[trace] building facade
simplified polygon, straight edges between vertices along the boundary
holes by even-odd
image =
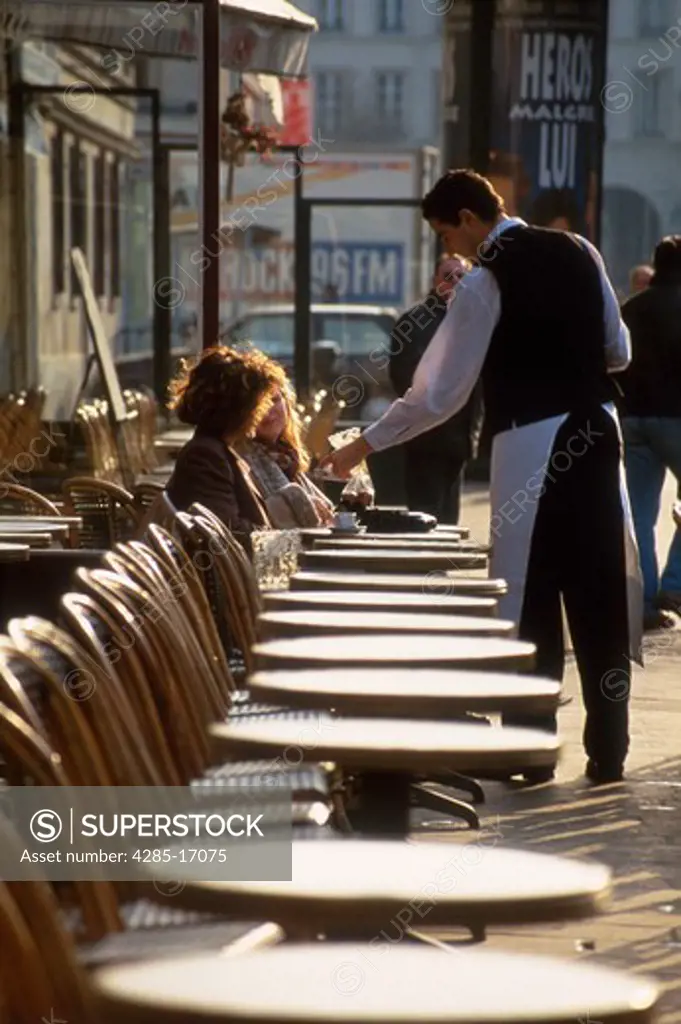
[[[317,18],[320,30],[311,40],[309,63],[316,123],[322,133],[346,148],[411,149],[439,144],[442,120],[441,83],[443,17],[427,10],[439,6],[408,0],[303,0],[300,6]]]
[[[47,390],[46,418],[69,418],[85,371],[90,347],[78,284],[71,267],[70,252],[75,245],[84,252],[106,334],[112,338],[118,329],[126,284],[124,227],[128,202],[128,169],[136,160],[134,99],[109,95],[110,87],[134,85],[133,71],[124,68],[114,79],[102,69],[102,54],[82,47],[20,42],[21,79],[30,85],[47,87],[49,92],[25,93],[24,115],[25,147],[22,177],[12,173],[12,157],[8,134],[7,82],[3,79],[0,164],[1,221],[8,245],[3,246],[4,270],[0,292],[0,330],[2,334],[1,392],[38,383]]]
[[[617,286],[626,293],[629,270],[637,263],[649,261],[655,243],[665,234],[681,232],[681,0],[610,0],[610,13],[607,81],[602,100],[606,109],[606,137],[603,178],[602,242],[604,255]]]

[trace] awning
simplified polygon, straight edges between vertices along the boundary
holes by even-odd
[[[284,114],[281,78],[272,75],[252,74],[245,74],[242,79],[242,85],[246,98],[246,109],[251,121],[271,127],[280,128],[284,125]]]
[[[192,59],[198,58],[199,27],[196,23],[200,8],[194,0],[169,0],[165,2],[117,3],[113,0],[4,0],[5,16],[9,18],[13,34],[26,38],[41,38],[56,42],[70,42],[107,49],[123,64],[137,56]],[[286,0],[220,0],[221,16],[221,63],[224,68],[235,71],[297,77],[304,75],[310,34],[317,29],[317,21]]]

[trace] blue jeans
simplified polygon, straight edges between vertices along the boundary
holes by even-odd
[[[653,611],[655,598],[660,590],[681,593],[681,531],[677,529],[669,551],[665,567],[660,581],[655,542],[655,529],[660,509],[661,497],[666,471],[670,470],[681,486],[681,418],[626,417],[621,421],[625,450],[625,467],[636,536],[639,549],[644,586],[645,611]]]

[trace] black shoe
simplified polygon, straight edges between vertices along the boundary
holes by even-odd
[[[644,617],[643,626],[644,632],[654,632],[662,630],[674,629],[676,625],[676,619],[669,611],[661,609],[657,609],[650,612],[645,613]]]
[[[621,782],[624,777],[624,767],[622,764],[618,765],[601,765],[590,758],[587,762],[585,773],[586,777],[595,785],[603,785]]]
[[[548,782],[553,780],[555,776],[555,768],[548,767],[528,769],[521,774],[526,782],[532,785],[536,785]]]

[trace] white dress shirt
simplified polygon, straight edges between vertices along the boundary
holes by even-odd
[[[465,406],[480,376],[492,336],[501,316],[501,295],[493,273],[482,266],[473,268],[457,284],[454,297],[443,320],[418,365],[410,388],[403,397],[395,401],[382,417],[364,431],[364,437],[373,450],[378,451],[404,442],[443,423]],[[631,357],[630,333],[620,317],[619,304],[598,250],[585,239],[579,238],[599,267],[604,301],[605,346],[608,372],[620,372],[629,364]],[[483,245],[490,245],[507,229],[526,223],[520,218],[507,218],[494,227]]]

